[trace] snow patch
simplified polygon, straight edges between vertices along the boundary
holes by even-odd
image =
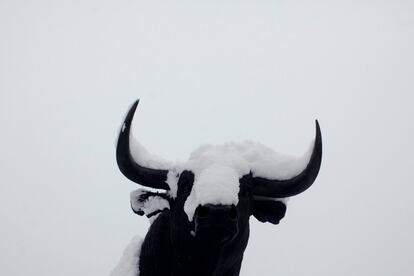
[[[176,169],[170,169],[168,173],[166,183],[169,185],[170,189],[169,194],[172,198],[176,198],[177,194],[178,186],[179,174]]]
[[[117,266],[113,270],[109,276],[139,276],[139,259],[140,255],[141,247],[143,240],[140,236],[135,236],[131,241],[124,251],[122,256]]]
[[[233,168],[225,166],[216,165],[212,165],[200,171],[200,172],[196,177],[194,182],[193,189],[186,201],[184,207],[184,209],[190,221],[192,221],[196,208],[200,205],[208,204],[237,205],[238,201],[239,183],[239,175]]]
[[[149,152],[135,139],[134,138],[131,130],[130,135],[130,151],[133,158],[137,163],[144,167],[151,168],[151,169],[168,170],[173,167],[172,163],[160,157]]]
[[[150,215],[149,219],[151,224],[160,214],[152,215],[158,211],[161,211],[165,209],[170,209],[169,202],[164,198],[159,195],[155,194],[150,194],[152,195],[146,196],[146,194],[152,193],[145,189],[139,189],[131,192],[130,197],[131,206],[135,212],[141,212],[146,215]]]

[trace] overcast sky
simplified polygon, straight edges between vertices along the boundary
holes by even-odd
[[[141,101],[133,128],[135,135],[147,149],[170,160],[185,160],[193,149],[200,144],[254,139],[284,154],[299,155],[305,152],[314,136],[314,119],[319,118],[324,141],[324,157],[319,177],[312,188],[289,201],[287,215],[279,225],[262,224],[251,218],[251,234],[241,272],[243,276],[264,275],[336,275],[411,276],[414,247],[414,215],[412,170],[414,151],[414,68],[414,2],[409,0],[357,1],[150,1],[132,0],[34,1],[0,0],[0,275],[106,276],[117,263],[126,244],[137,234],[145,236],[149,221],[133,214],[129,205],[129,192],[139,187],[120,175],[115,160],[115,142],[122,119],[130,104],[139,97]]]

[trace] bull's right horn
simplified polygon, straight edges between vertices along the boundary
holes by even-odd
[[[293,196],[303,192],[311,186],[317,177],[320,168],[322,157],[322,140],[320,127],[318,122],[316,119],[316,135],[311,156],[305,168],[297,175],[288,179],[269,179],[255,176],[253,179],[252,191],[254,195],[266,197],[279,198],[283,198]]]

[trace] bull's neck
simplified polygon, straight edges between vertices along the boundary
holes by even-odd
[[[210,243],[201,241],[193,240],[188,247],[180,249],[174,252],[175,261],[174,264],[174,275],[181,276],[192,276],[196,275],[201,276],[235,276],[239,275],[240,268],[243,256],[243,250],[235,253],[231,245]]]

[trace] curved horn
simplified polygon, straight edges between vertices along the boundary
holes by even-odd
[[[320,168],[322,156],[322,140],[320,128],[318,121],[316,119],[316,135],[312,153],[309,161],[305,169],[299,174],[287,180],[271,180],[260,177],[253,177],[252,193],[255,195],[267,197],[282,198],[293,196],[303,192],[311,186],[315,180],[318,174]]]
[[[130,129],[131,125],[139,100],[137,100],[131,107],[128,112],[125,119],[121,129],[117,143],[116,152],[116,157],[118,166],[120,170],[126,177],[132,181],[145,186],[153,188],[160,189],[169,190],[170,188],[166,182],[168,173],[168,170],[164,170],[144,167],[137,163],[132,156],[130,150]]]

